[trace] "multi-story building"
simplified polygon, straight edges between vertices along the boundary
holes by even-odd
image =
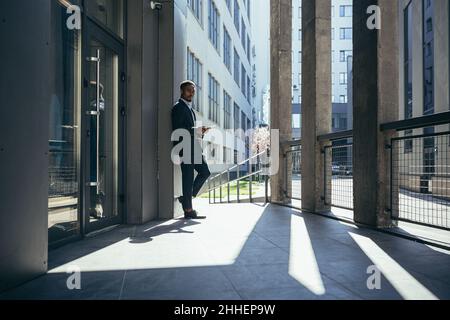
[[[197,119],[207,126],[213,126],[226,133],[224,141],[216,141],[207,135],[205,139],[207,143],[206,151],[212,172],[223,170],[226,165],[233,162],[237,159],[242,159],[249,155],[249,147],[245,137],[241,134],[236,134],[230,131],[240,129],[247,130],[253,128],[255,114],[253,110],[253,64],[252,29],[251,8],[252,2],[248,0],[187,0],[188,8],[185,22],[186,26],[187,45],[186,49],[187,59],[187,77],[195,82],[198,87],[194,107],[198,115]]]
[[[252,10],[252,31],[254,36],[255,60],[255,80],[254,103],[257,116],[258,125],[267,125],[269,122],[270,98],[270,22],[270,0],[257,0],[258,6],[258,10]]]
[[[331,36],[332,42],[332,54],[331,58],[332,62],[332,90],[333,116],[333,131],[344,130],[352,125],[347,121],[349,117],[345,115],[345,120],[343,120],[342,110],[346,108],[345,114],[348,114],[348,85],[350,80],[348,69],[348,60],[352,55],[353,48],[352,37],[352,13],[353,11],[352,0],[333,0],[331,16],[332,22]],[[302,78],[302,0],[293,0],[293,5],[292,26],[293,30],[292,37],[292,80],[293,88],[292,92],[293,106],[293,138],[300,138],[300,115],[295,112],[301,109],[297,106],[302,103],[302,94],[301,90]]]
[[[450,60],[449,47],[450,25],[449,21],[450,7],[447,0],[416,0],[412,1],[402,0],[399,3],[399,74],[400,81],[399,92],[399,118],[403,120],[448,111],[450,107],[449,64]],[[449,130],[449,125],[406,130],[401,137],[415,136],[410,139],[404,139],[399,146],[399,155],[403,164],[400,169],[400,186],[413,191],[443,196],[448,188],[450,176],[450,144],[446,135],[438,135]]]

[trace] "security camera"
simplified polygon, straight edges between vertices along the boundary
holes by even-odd
[[[162,3],[154,1],[151,1],[150,5],[152,10],[161,10],[162,8]]]

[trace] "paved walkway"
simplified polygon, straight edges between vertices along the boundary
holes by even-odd
[[[50,270],[48,274],[5,294],[0,298],[15,299],[370,299],[450,299],[450,253],[407,240],[370,230],[362,229],[333,220],[274,205],[236,204],[217,204],[209,207],[207,200],[198,200],[197,206],[209,219],[202,221],[175,220],[164,222],[154,222],[140,227],[122,226],[110,232],[65,246],[50,252]],[[81,268],[81,290],[68,290],[66,282],[70,275],[66,273],[72,267]],[[380,289],[368,290],[368,284],[374,286],[380,285]],[[375,277],[378,269],[381,274],[380,278]]]

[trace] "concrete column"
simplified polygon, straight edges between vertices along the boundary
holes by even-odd
[[[331,132],[331,2],[327,0],[303,0],[302,5],[302,111],[302,157],[301,161],[302,181],[302,210],[310,212],[322,212],[331,210],[329,206],[325,204],[325,176],[329,176],[324,169],[324,156],[322,152],[324,145],[319,142],[317,137]]]
[[[280,134],[280,145],[292,139],[292,71],[292,60],[291,56],[292,46],[292,5],[291,0],[271,0],[271,102],[270,121],[271,129],[278,129]],[[287,170],[288,174],[286,176],[286,163],[283,156],[283,148],[279,147],[279,169],[277,174],[271,177],[271,200],[275,203],[284,203],[288,202],[285,195],[285,188],[286,184],[290,184],[291,178],[291,170]]]
[[[141,224],[159,217],[158,205],[157,182],[158,167],[157,156],[158,134],[157,129],[158,121],[157,117],[158,95],[157,61],[158,51],[157,41],[158,37],[158,12],[151,10],[146,1],[141,0],[137,1],[128,1],[127,52],[128,61],[127,66],[128,79],[127,84],[127,204],[127,224]]]
[[[54,1],[41,0],[24,3],[17,1],[0,1],[0,40],[3,46],[0,52],[0,95],[1,99],[0,112],[0,292],[37,277],[47,271],[48,245],[48,165],[50,106],[58,100],[54,94],[55,70],[54,59],[55,43],[52,34],[52,25],[55,21],[52,17]]]
[[[179,205],[174,199],[174,167],[170,156],[172,147],[171,138],[172,131],[171,124],[171,109],[178,94],[178,85],[185,76],[186,70],[184,61],[186,54],[185,30],[182,17],[182,9],[187,3],[183,0],[179,0],[163,3],[161,10],[152,10],[148,0],[128,1],[128,36],[127,40],[128,70],[127,95],[128,103],[127,130],[127,222],[131,224],[140,224],[156,219],[170,219],[180,213]]]
[[[164,2],[159,18],[159,33],[160,35],[158,45],[159,50],[158,69],[159,81],[158,94],[158,166],[159,170],[158,181],[158,206],[159,218],[164,219],[171,219],[179,216],[183,214],[182,208],[176,199],[177,193],[181,188],[181,176],[179,168],[175,168],[171,158],[171,153],[173,145],[171,141],[172,130],[171,117],[171,111],[174,104],[179,98],[180,93],[179,86],[182,80],[186,79],[186,63],[187,58],[186,29],[187,1],[182,0],[176,0],[168,2]]]
[[[391,138],[395,132],[380,132],[380,124],[398,119],[399,86],[398,71],[398,1],[384,0],[361,0],[354,2],[353,27],[354,45],[353,70],[354,146],[353,162],[354,172],[354,218],[356,222],[374,226],[390,226],[390,151],[388,147]],[[381,10],[381,29],[370,30],[367,26],[368,15],[367,10],[370,5],[377,5]]]

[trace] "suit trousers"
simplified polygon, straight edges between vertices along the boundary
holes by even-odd
[[[192,202],[192,197],[196,197],[204,184],[210,176],[211,174],[207,164],[203,156],[202,157],[202,164],[187,164],[183,163],[181,164],[182,178],[183,202],[182,204],[185,211],[188,210],[193,209]],[[198,173],[194,181],[194,170]]]

